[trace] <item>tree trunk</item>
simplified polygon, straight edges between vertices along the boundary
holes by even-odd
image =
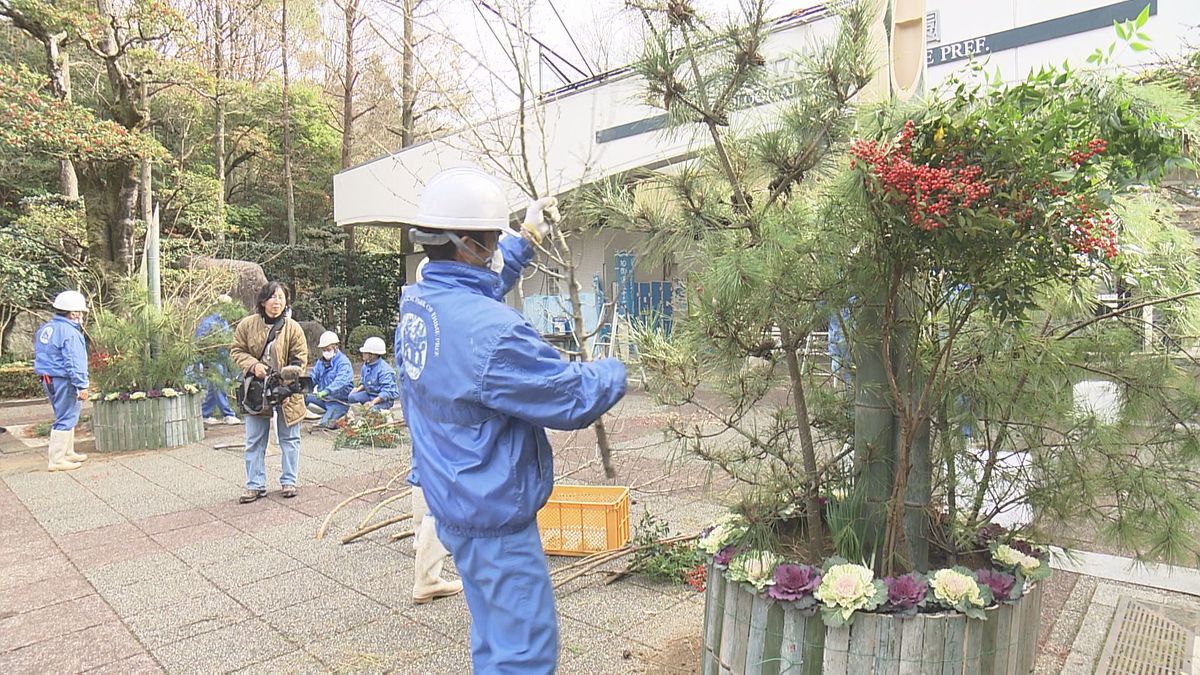
[[[413,143],[414,133],[414,112],[416,91],[414,76],[414,66],[415,54],[413,16],[417,0],[405,0],[403,32],[402,80],[401,123],[401,147],[408,147]]]
[[[289,245],[295,245],[298,239],[295,218],[295,204],[292,171],[292,155],[290,113],[290,88],[288,54],[288,7],[287,0],[282,0],[281,39],[283,87],[282,94],[282,111],[283,133],[282,143],[288,241]]]
[[[824,530],[822,522],[815,448],[812,436],[811,425],[804,388],[803,375],[796,351],[803,336],[794,336],[785,328],[781,328],[781,334],[792,392],[794,412],[797,418],[797,429],[801,444],[805,477],[807,482],[805,489],[806,515],[810,552],[814,560],[822,559],[824,554]]]
[[[214,163],[215,177],[218,183],[217,220],[217,240],[222,243],[225,238],[226,175],[225,166],[226,143],[225,102],[223,97],[224,59],[224,51],[225,29],[221,1],[214,0],[214,45],[214,72]]]
[[[341,168],[345,169],[351,166],[353,159],[354,89],[357,75],[354,60],[355,38],[357,19],[358,0],[346,0],[344,11],[344,60],[343,67]],[[354,224],[343,225],[345,237],[347,284],[351,286],[357,285],[357,270],[351,259],[356,247]],[[359,312],[358,301],[353,297],[349,297],[346,306],[346,325],[354,325],[358,323]]]
[[[47,67],[52,91],[57,98],[71,104],[72,98],[69,55],[61,47],[66,38],[65,34],[47,35],[43,43],[46,51]],[[69,159],[60,159],[59,166],[60,193],[71,199],[79,199],[79,182],[73,161]]]
[[[877,338],[881,333],[885,288],[877,296],[865,299],[855,319],[854,331],[858,338],[854,343],[855,383],[854,454],[861,494],[865,494],[865,520],[863,549],[869,557],[873,553],[881,553],[887,512],[887,502],[891,493],[895,459],[893,436],[895,427],[881,345]]]

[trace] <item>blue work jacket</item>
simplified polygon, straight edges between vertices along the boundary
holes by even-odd
[[[547,500],[553,485],[553,459],[545,428],[578,429],[590,425],[625,395],[625,366],[614,358],[588,363],[567,362],[546,342],[523,315],[498,300],[533,254],[529,244],[502,240],[506,263],[503,275],[459,262],[432,261],[425,267],[423,279],[402,294],[398,331],[401,401],[413,444],[413,466],[420,468],[420,483],[430,510],[443,528],[463,536],[485,537],[509,535],[528,527]],[[509,257],[516,252],[525,261],[510,265]]]
[[[381,403],[393,402],[399,398],[395,369],[382,357],[370,364],[364,362],[360,371],[360,382],[364,392],[374,397],[378,397]]]
[[[87,389],[89,385],[88,360],[85,337],[80,325],[61,315],[56,315],[36,331],[34,341],[34,369],[36,374],[45,376],[66,378],[78,389]]]
[[[326,361],[323,357],[318,359],[311,372],[315,392],[326,392],[327,397],[339,401],[345,401],[353,387],[353,371],[351,362],[346,354],[338,350],[331,361]]]

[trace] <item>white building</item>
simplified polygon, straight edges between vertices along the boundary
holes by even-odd
[[[1088,55],[1116,40],[1112,22],[1135,18],[1148,3],[1151,17],[1143,31],[1153,38],[1151,51],[1121,50],[1113,56],[1118,67],[1133,68],[1181,53],[1190,37],[1199,42],[1200,0],[990,0],[927,0],[926,82],[932,87],[976,56],[1008,80],[1017,80],[1043,65],[1069,63],[1082,67]],[[543,194],[562,194],[606,177],[641,168],[663,168],[683,161],[704,144],[704,137],[662,133],[663,111],[640,103],[641,83],[627,69],[620,69],[549,92],[539,103],[540,124],[526,124],[526,147],[544,149],[545,163],[530,167]],[[410,147],[341,172],[334,177],[334,216],[338,225],[402,226],[415,210],[424,181],[442,168],[474,162],[486,167],[478,152],[481,142],[511,142],[517,125],[515,112],[470,129]],[[792,13],[777,22],[763,52],[770,67],[786,78],[793,54],[832,31],[833,23],[821,6]],[[584,291],[590,290],[592,275],[599,274],[607,293],[615,279],[615,253],[638,248],[639,236],[610,229],[576,239],[573,246]],[[678,271],[670,261],[638,259],[636,282],[677,282]],[[523,284],[526,297],[556,295],[559,290],[551,279],[538,275]],[[734,118],[733,125],[753,124],[755,118],[772,112],[777,103],[747,108]],[[512,207],[517,216],[527,200],[515,184],[509,184]],[[545,329],[550,319],[527,306],[534,323]],[[410,273],[418,260],[410,258]]]

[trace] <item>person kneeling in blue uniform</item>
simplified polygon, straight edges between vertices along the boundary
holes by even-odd
[[[350,403],[365,404],[373,410],[381,411],[390,409],[399,395],[395,370],[382,358],[386,353],[386,347],[381,337],[367,337],[360,349],[364,362],[360,372],[360,385],[354,388],[348,397]]]
[[[79,419],[83,401],[87,399],[89,384],[88,357],[82,323],[88,310],[85,298],[80,292],[67,290],[57,295],[52,305],[57,315],[36,330],[34,344],[34,370],[41,380],[55,416],[50,433],[48,452],[48,471],[63,471],[78,468],[88,456],[74,452],[75,428]]]
[[[315,427],[323,429],[335,429],[337,422],[348,412],[348,401],[353,383],[353,369],[349,359],[340,349],[340,340],[336,333],[326,330],[319,338],[318,345],[322,354],[310,373],[314,383],[314,393],[305,396],[305,401],[308,410],[314,419],[320,419]]]
[[[418,469],[428,511],[435,517],[437,534],[454,559],[472,617],[471,646],[474,673],[554,673],[558,656],[558,628],[552,588],[536,521],[537,511],[547,502],[554,481],[553,456],[545,428],[580,429],[590,425],[624,396],[626,385],[625,365],[612,358],[589,363],[564,361],[521,313],[499,301],[551,229],[546,217],[556,218],[556,200],[549,198],[530,203],[521,235],[509,230],[509,205],[500,184],[478,168],[462,167],[440,172],[426,184],[409,235],[430,257],[421,280],[402,294],[400,320],[401,401],[413,444],[413,467]]]

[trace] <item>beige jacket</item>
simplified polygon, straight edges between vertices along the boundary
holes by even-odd
[[[260,362],[259,356],[263,351],[270,327],[258,313],[246,317],[238,322],[234,334],[230,354],[233,360],[244,373]],[[286,322],[277,335],[272,352],[261,360],[274,370],[279,370],[284,366],[291,364],[306,368],[308,360],[307,343],[303,330],[295,320],[280,317]],[[288,396],[280,406],[287,425],[291,426],[304,419],[306,412],[302,394]]]

